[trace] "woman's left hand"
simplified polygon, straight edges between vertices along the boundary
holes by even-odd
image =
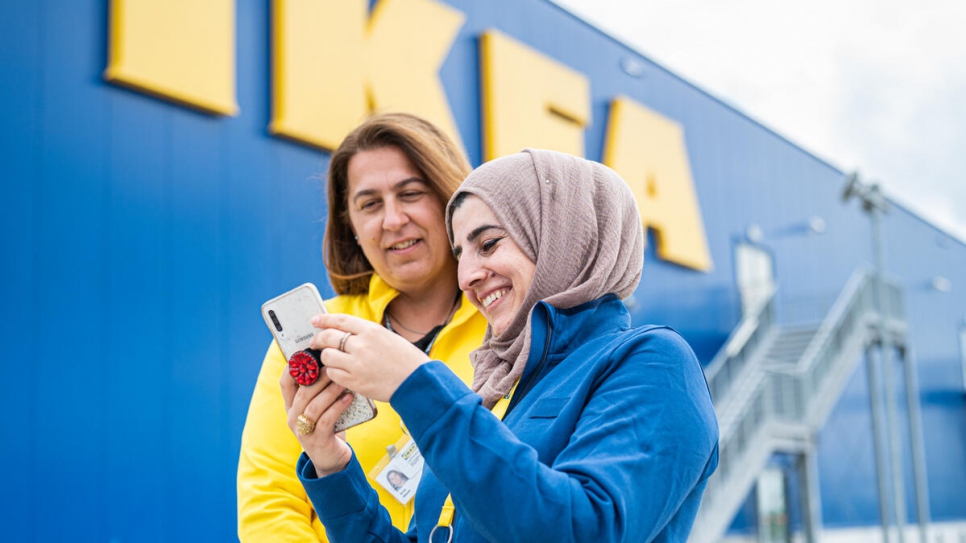
[[[409,341],[377,324],[345,314],[321,314],[312,319],[312,325],[323,330],[316,334],[311,343],[312,348],[322,350],[321,361],[326,368],[327,375],[336,383],[372,399],[387,402],[402,382],[422,364],[429,361],[427,355],[414,346]]]

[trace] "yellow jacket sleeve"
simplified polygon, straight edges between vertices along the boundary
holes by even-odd
[[[251,401],[243,433],[237,476],[238,508],[238,535],[241,543],[262,542],[288,542],[327,541],[322,527],[295,472],[295,466],[302,449],[296,438],[286,424],[286,414],[279,381],[288,364],[277,345],[273,341],[264,359]]]

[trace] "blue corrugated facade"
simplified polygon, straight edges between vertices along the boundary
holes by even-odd
[[[102,76],[108,55],[108,0],[4,1],[0,13],[0,174],[2,178],[0,328],[7,353],[0,367],[0,458],[3,466],[0,541],[228,541],[236,539],[235,476],[241,432],[257,372],[270,336],[258,312],[261,302],[296,284],[311,280],[331,296],[320,254],[326,208],[321,185],[329,154],[270,135],[270,1],[239,0],[236,4],[237,117],[212,116],[107,83]],[[440,74],[471,162],[482,160],[478,35],[491,27],[586,75],[591,83],[592,121],[586,131],[586,157],[601,160],[610,99],[623,94],[682,125],[714,270],[698,272],[658,259],[650,242],[634,307],[636,323],[667,323],[683,333],[707,365],[742,317],[732,252],[753,223],[765,234],[760,244],[772,255],[780,305],[789,312],[836,297],[856,269],[872,265],[871,225],[856,203],[841,202],[844,173],[546,0],[447,0],[467,17]],[[966,245],[896,204],[883,219],[886,274],[903,289],[909,342],[916,354],[932,521],[966,522],[966,407],[960,338],[966,317]],[[877,526],[879,519],[867,380],[861,363],[817,438],[824,527]],[[916,520],[907,436],[903,436],[908,518]],[[824,235],[805,235],[802,223],[815,215],[825,221]],[[620,68],[627,58],[640,65],[641,74],[634,78]],[[935,277],[947,278],[952,288],[934,289]],[[733,529],[742,530],[752,523],[740,514]]]

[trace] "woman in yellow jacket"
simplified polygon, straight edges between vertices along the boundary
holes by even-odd
[[[468,354],[481,344],[487,322],[458,289],[455,264],[444,225],[443,212],[447,201],[472,168],[452,141],[429,122],[407,114],[374,115],[351,133],[331,157],[327,184],[328,208],[324,253],[329,279],[339,296],[326,302],[329,312],[349,314],[381,324],[426,352],[431,359],[444,360],[467,383],[473,378]],[[286,361],[275,342],[267,351],[252,397],[243,434],[237,477],[239,538],[243,542],[326,541],[324,531],[296,475],[295,466],[302,448],[287,426],[279,379],[289,378]],[[347,430],[347,438],[397,527],[405,530],[412,515],[412,502],[403,503],[374,480],[376,465],[387,458],[387,450],[398,443],[403,434],[399,417],[387,403],[377,403],[377,418]]]

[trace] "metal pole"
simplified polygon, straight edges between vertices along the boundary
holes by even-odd
[[[880,216],[884,203],[876,184],[869,189],[869,200],[866,204],[866,208],[869,212],[872,222],[873,249],[875,265],[875,306],[879,316],[878,323],[879,346],[882,362],[886,404],[886,418],[892,470],[893,488],[898,538],[899,543],[904,543],[904,529],[906,517],[906,509],[900,444],[899,440],[897,420],[896,392],[892,359],[892,341],[887,329],[887,320],[885,302],[886,298]]]
[[[873,434],[873,445],[875,458],[880,519],[883,535],[883,543],[890,543],[889,530],[890,521],[887,479],[885,453],[882,443],[882,409],[880,396],[881,392],[878,375],[878,368],[875,362],[871,347],[868,347],[865,352]]]
[[[821,511],[818,482],[817,455],[814,444],[811,444],[807,451],[799,455],[797,459],[797,468],[799,477],[800,495],[800,500],[802,507],[804,535],[806,543],[819,543],[819,531],[821,524]]]
[[[909,417],[910,438],[912,443],[912,458],[913,462],[917,512],[921,543],[927,543],[928,531],[928,525],[930,521],[930,507],[928,493],[923,435],[918,380],[914,353],[908,348],[900,350],[905,375],[907,406]]]
[[[791,494],[790,476],[788,470],[782,468],[782,485],[784,504],[784,536],[781,543],[793,543],[793,535],[791,521],[791,515],[789,509],[793,502]]]

